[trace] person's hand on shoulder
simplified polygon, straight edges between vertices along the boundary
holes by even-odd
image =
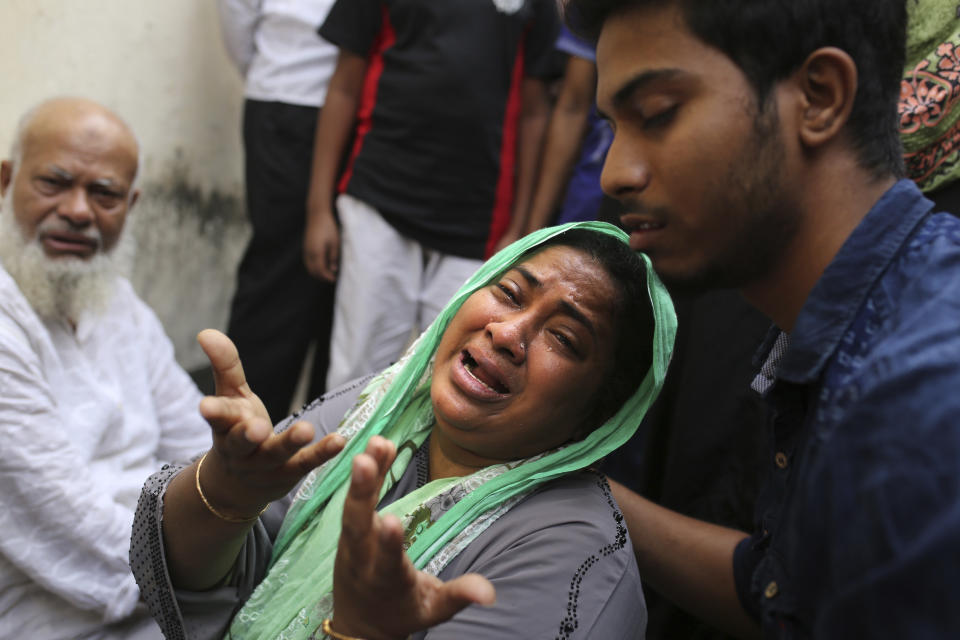
[[[415,569],[403,548],[403,530],[399,519],[393,516],[380,517],[375,510],[382,483],[396,455],[394,444],[375,435],[367,445],[366,452],[354,457],[351,484],[344,506],[343,523],[334,570],[334,614],[331,623],[332,630],[345,636],[376,640],[404,638],[413,632],[434,626],[449,619],[469,604],[492,605],[495,599],[494,585],[478,574],[467,574],[447,582]]]

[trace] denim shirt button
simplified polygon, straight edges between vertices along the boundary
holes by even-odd
[[[780,469],[785,469],[788,465],[788,459],[786,454],[782,452],[777,452],[774,457],[776,466]]]
[[[779,588],[776,581],[772,581],[768,583],[764,591],[765,598],[771,599],[777,596],[779,592]]]

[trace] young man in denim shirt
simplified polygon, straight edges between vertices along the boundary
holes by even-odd
[[[627,516],[643,578],[692,611],[737,634],[776,637],[942,637],[960,630],[958,574],[960,559],[960,221],[938,213],[904,175],[896,112],[904,61],[905,5],[904,0],[671,2],[573,0],[567,18],[598,37],[598,105],[616,129],[601,181],[606,192],[622,201],[633,247],[649,254],[664,281],[696,288],[735,288],[776,324],[758,357],[759,373],[752,386],[770,403],[769,473],[757,503],[755,531],[752,535],[689,519],[624,490],[617,497]]]

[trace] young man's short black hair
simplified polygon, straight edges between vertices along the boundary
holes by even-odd
[[[879,175],[903,176],[903,160],[896,115],[904,64],[907,14],[905,0],[566,0],[566,15],[571,28],[595,40],[608,17],[636,8],[677,6],[691,32],[704,42],[724,53],[741,69],[753,86],[762,105],[775,84],[800,67],[809,55],[818,48],[832,46],[843,50],[853,58],[858,70],[858,89],[846,131],[858,155],[861,166]]]

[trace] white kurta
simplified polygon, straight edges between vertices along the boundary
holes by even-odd
[[[196,409],[202,394],[175,361],[172,346],[154,313],[136,296],[129,282],[121,278],[106,314],[80,318],[75,334],[65,323],[40,320],[8,274],[0,268],[0,551],[0,638],[25,638],[130,637],[131,629],[100,630],[104,625],[130,618],[140,596],[129,567],[128,556],[133,514],[143,481],[166,461],[183,460],[211,446],[210,431]]]

